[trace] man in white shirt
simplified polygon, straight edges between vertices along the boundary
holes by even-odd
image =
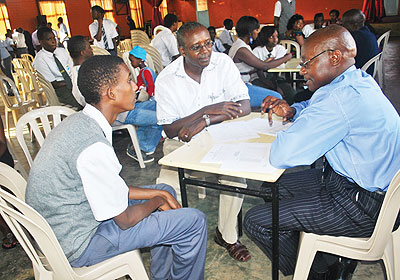
[[[225,53],[227,52],[226,49],[222,43],[220,39],[216,38],[216,30],[214,26],[210,26],[207,28],[210,34],[211,39],[213,42],[212,50],[216,52]]]
[[[289,20],[294,14],[295,12],[296,0],[279,0],[275,2],[274,17],[274,24],[277,29],[278,29],[278,33],[281,40],[282,39],[284,38],[284,34],[287,29],[287,25]]]
[[[325,27],[324,24],[324,18],[323,13],[316,13],[314,17],[314,23],[305,25],[302,30],[303,33],[306,39],[308,37],[317,30],[322,28]]]
[[[247,88],[240,78],[240,74],[233,62],[228,56],[212,51],[212,42],[208,31],[201,23],[191,22],[185,24],[177,31],[177,39],[181,56],[164,69],[157,78],[155,86],[155,96],[157,103],[157,114],[158,124],[162,126],[168,138],[164,142],[163,150],[165,155],[175,150],[210,125],[249,114],[250,110],[249,96]],[[243,200],[243,196],[230,193],[220,194],[219,220],[214,240],[221,246],[227,249],[229,253],[236,261],[247,261],[252,257],[245,246],[241,244],[236,231],[237,219]],[[174,187],[180,199],[179,183],[176,169],[162,166],[157,183],[166,183]],[[248,187],[244,179],[203,173],[209,179],[213,178],[223,184],[244,188]]]
[[[82,108],[76,101],[72,94],[72,83],[71,79],[72,75],[71,70],[73,66],[73,62],[67,51],[63,48],[58,48],[55,36],[51,29],[47,27],[42,27],[37,31],[38,38],[42,48],[36,55],[32,66],[41,73],[47,81],[48,80],[52,84],[61,103],[67,104],[77,108]]]
[[[232,34],[229,32],[231,31],[233,27],[233,23],[232,19],[228,19],[230,18],[226,19],[225,19],[223,23],[225,28],[222,31],[218,37],[218,38],[222,43],[226,50],[227,49],[229,52],[230,47],[233,45],[234,41]]]
[[[204,279],[204,267],[207,238],[207,227],[205,215],[197,209],[182,208],[176,200],[174,190],[169,186],[164,184],[139,187],[128,186],[119,174],[122,168],[112,146],[112,124],[120,113],[134,108],[137,87],[130,77],[130,72],[121,58],[114,56],[94,56],[82,64],[78,79],[78,85],[88,103],[82,111],[70,116],[53,129],[44,142],[32,166],[26,193],[26,201],[45,218],[53,230],[71,266],[76,267],[90,266],[124,253],[144,247],[151,247],[150,271],[151,279],[175,279],[200,280]]]
[[[105,13],[104,9],[96,5],[91,8],[91,12],[94,22],[89,25],[89,29],[91,36],[94,40],[94,45],[98,47],[106,49],[111,55],[117,55],[116,47],[117,47],[119,43],[119,39],[120,27],[114,22],[108,19],[104,19],[104,15]]]
[[[18,58],[20,58],[22,53],[23,54],[28,53],[27,45],[26,45],[25,41],[25,37],[23,33],[18,32],[16,29],[12,36],[13,39],[15,43],[16,49],[16,54]]]
[[[168,65],[179,56],[179,53],[176,39],[173,33],[177,31],[178,27],[178,19],[176,15],[172,14],[167,14],[164,18],[164,26],[168,28],[166,28],[157,34],[151,42],[151,46],[157,49],[160,54],[163,66],[165,67]]]
[[[63,22],[63,18],[61,17],[59,17],[58,20],[58,25],[57,23],[59,30],[59,37],[60,43],[64,45],[65,48],[67,48],[68,40],[69,40],[68,31],[66,26]]]

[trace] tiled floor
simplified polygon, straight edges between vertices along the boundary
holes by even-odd
[[[270,261],[252,241],[245,235],[240,240],[247,245],[253,257],[248,263],[240,263],[229,257],[225,250],[214,243],[213,237],[217,223],[217,217],[218,199],[217,194],[213,191],[207,191],[207,197],[203,200],[197,199],[197,191],[193,188],[189,188],[189,202],[191,207],[195,207],[203,211],[207,215],[209,240],[207,246],[207,256],[205,270],[205,279],[225,279],[270,279]],[[129,140],[128,135],[123,135],[114,136],[114,146],[123,167],[122,175],[128,184],[139,186],[144,185],[153,184],[158,174],[159,168],[157,161],[147,165],[145,169],[140,169],[136,162],[126,156],[125,150]],[[4,250],[0,249],[0,279],[8,280],[21,279],[33,279],[33,273],[31,263],[21,248],[19,247],[11,250]],[[400,37],[391,38],[388,46],[389,48],[385,69],[386,81],[385,93],[394,105],[399,113],[400,111],[400,97],[399,93],[400,79],[400,73],[399,69],[400,57],[397,55],[400,50]],[[353,279],[384,279],[383,272],[379,263],[364,263],[359,266]],[[259,199],[246,197],[243,207],[245,212],[253,205],[263,202]],[[18,156],[23,158],[14,137],[12,140],[12,145]],[[145,251],[142,255],[147,268],[149,264],[149,253]],[[157,160],[162,156],[160,144],[155,155]],[[281,279],[291,279],[291,277],[283,277],[281,274]],[[257,184],[257,182],[249,182],[249,184]]]

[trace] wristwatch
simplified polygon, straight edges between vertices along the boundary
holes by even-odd
[[[209,127],[211,123],[211,122],[210,118],[208,114],[205,114],[202,116],[206,123],[206,127]]]

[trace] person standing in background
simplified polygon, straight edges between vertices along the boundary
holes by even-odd
[[[233,23],[232,19],[226,18],[223,23],[225,28],[223,29],[218,38],[220,39],[222,43],[226,50],[227,48],[228,52],[234,42],[234,40],[232,35],[230,32],[232,29],[234,24]]]
[[[24,34],[20,33],[18,29],[12,34],[12,37],[15,43],[16,49],[16,55],[19,59],[21,57],[21,53],[22,54],[28,53],[27,44],[26,46],[25,38]]]
[[[57,23],[59,30],[59,39],[61,44],[63,44],[64,48],[66,48],[67,50],[69,37],[68,35],[68,31],[66,26],[63,22],[63,18],[61,17],[59,17],[58,20],[58,25]]]
[[[11,58],[14,58],[15,56],[15,52],[14,50],[16,49],[15,44],[12,38],[12,31],[9,29],[7,29],[6,36],[5,45],[7,50],[11,56]]]
[[[104,19],[104,15],[105,13],[104,9],[96,5],[91,8],[91,12],[94,22],[89,25],[89,29],[91,36],[94,40],[94,45],[98,47],[106,49],[111,55],[117,56],[116,46],[117,48],[119,41],[120,27],[114,22],[108,19]]]
[[[279,38],[282,39],[284,38],[284,34],[286,30],[287,26],[289,20],[295,13],[296,0],[279,0],[275,2],[274,19],[274,24],[277,29],[279,34]]]

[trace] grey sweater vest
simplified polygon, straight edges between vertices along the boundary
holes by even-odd
[[[287,29],[287,25],[290,18],[294,15],[295,11],[296,1],[294,0],[290,3],[286,0],[279,0],[281,4],[281,14],[279,20],[279,31],[278,31],[280,35],[285,33]]]
[[[26,202],[41,214],[51,226],[66,256],[70,262],[78,258],[83,252],[100,223],[94,217],[84,192],[82,182],[76,167],[77,159],[83,150],[96,142],[100,142],[110,145],[101,128],[95,120],[80,112],[70,116],[53,129],[46,139],[35,159],[30,172],[26,194]]]

